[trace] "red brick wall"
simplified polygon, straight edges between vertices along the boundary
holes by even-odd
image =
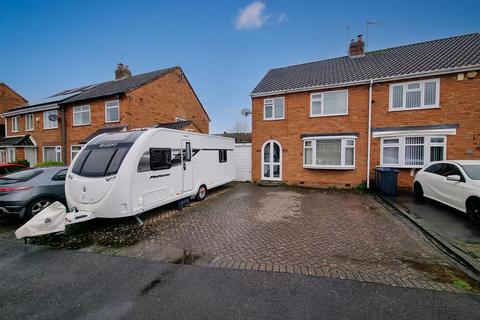
[[[3,83],[0,83],[0,113],[2,113],[7,110],[20,105],[27,103],[27,100],[26,100],[15,92],[13,90]],[[4,119],[0,117],[0,124],[4,124]]]
[[[203,133],[209,134],[209,120],[207,115],[185,77],[178,68],[177,70],[166,75],[152,82],[134,90],[127,94],[129,102],[129,123],[131,127],[143,127],[162,122],[166,123],[171,122],[175,122],[175,118],[178,117],[192,121],[197,130]]]
[[[253,118],[252,123],[252,173],[254,181],[261,181],[261,147],[268,139],[275,139],[281,143],[283,151],[282,179],[285,183],[326,186],[324,185],[354,186],[366,179],[368,107],[368,85],[348,87],[348,103],[349,115],[343,116],[309,118],[311,92],[292,93],[285,95],[285,120],[263,121],[263,103],[264,97],[252,99]],[[480,143],[480,76],[470,80],[456,81],[456,73],[435,78],[440,78],[440,109],[432,109],[389,112],[389,83],[374,84],[373,91],[372,118],[372,128],[381,127],[443,124],[455,123],[460,125],[455,136],[447,136],[447,159],[480,159],[480,150],[475,149],[475,145]],[[300,137],[301,133],[341,133],[344,132],[359,132],[359,137],[356,141],[356,170],[320,170],[303,168],[303,145]],[[372,137],[371,162],[372,178],[374,167],[380,164],[380,139]],[[413,178],[410,174],[410,169],[401,169],[399,180],[400,186],[411,186]],[[466,149],[474,149],[474,155],[466,155]],[[477,134],[476,142],[473,134]]]

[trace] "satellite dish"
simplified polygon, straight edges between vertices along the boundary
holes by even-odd
[[[247,108],[243,108],[242,110],[241,108],[241,114],[246,117],[250,114],[252,114],[252,111],[251,110]]]
[[[54,114],[50,114],[49,116],[48,114],[48,119],[51,121],[57,121],[58,119],[58,115]]]

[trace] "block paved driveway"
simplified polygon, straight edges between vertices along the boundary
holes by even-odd
[[[86,250],[172,262],[182,262],[215,267],[285,272],[359,280],[399,286],[458,291],[451,283],[456,279],[470,279],[451,264],[450,259],[429,242],[417,229],[386,209],[370,195],[344,192],[285,187],[264,187],[251,184],[233,184],[233,186],[215,191],[204,201],[193,205],[181,212],[176,212],[172,206],[161,208],[144,216],[146,224],[142,227],[135,224],[132,219],[113,222],[109,220],[81,226],[62,236],[42,238],[33,242],[57,247],[80,248]],[[180,259],[186,252],[188,257]],[[194,257],[188,256],[189,251]]]

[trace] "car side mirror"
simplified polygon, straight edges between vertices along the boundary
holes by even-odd
[[[461,177],[458,175],[448,175],[447,178],[448,181],[452,181],[459,182],[461,181]]]

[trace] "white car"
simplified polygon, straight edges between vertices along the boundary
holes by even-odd
[[[445,161],[433,162],[419,171],[415,176],[414,187],[414,192],[417,199],[429,198],[445,204],[468,214],[471,219],[477,222],[480,222],[480,160],[454,160],[452,161]]]

